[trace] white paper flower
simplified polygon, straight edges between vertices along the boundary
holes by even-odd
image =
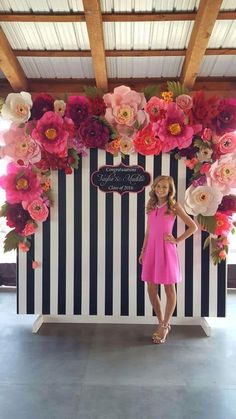
[[[200,162],[206,162],[210,161],[213,153],[213,150],[207,147],[201,147],[198,153],[197,152],[197,157]]]
[[[189,214],[197,216],[199,214],[206,216],[211,216],[215,214],[220,203],[223,197],[223,196],[219,189],[215,187],[211,187],[206,185],[195,187],[192,185],[185,191],[185,203],[184,205],[186,210]]]
[[[23,123],[27,121],[30,117],[30,110],[32,106],[32,101],[31,96],[29,93],[25,92],[22,92],[18,93],[9,93],[4,104],[2,107],[1,114],[3,118],[3,119],[10,120],[14,122]]]

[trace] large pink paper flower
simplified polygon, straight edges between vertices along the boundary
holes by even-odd
[[[152,124],[149,124],[148,126],[139,131],[138,132],[135,137],[133,141],[133,144],[137,152],[143,155],[159,155],[162,149],[162,143],[159,138],[156,137],[153,131]]]
[[[27,166],[27,165],[36,163],[40,161],[41,157],[41,150],[39,145],[31,136],[27,134],[25,128],[19,128],[18,124],[14,123],[11,126],[9,130],[2,133],[2,137],[5,144],[1,151],[2,157],[9,156],[13,161],[18,162],[22,164]]]
[[[146,124],[149,119],[147,113],[143,109],[146,103],[146,100],[143,93],[138,93],[132,90],[126,86],[120,86],[115,88],[113,94],[109,93],[104,95],[103,99],[107,107],[105,117],[110,124],[122,135],[133,135],[142,125]]]
[[[23,166],[19,166],[14,163],[9,163],[7,167],[7,174],[0,178],[0,185],[6,192],[6,200],[11,204],[20,203],[23,201],[31,201],[37,198],[41,195],[42,191],[39,180],[36,174],[29,168]]]
[[[78,128],[82,122],[86,120],[92,113],[92,106],[90,101],[87,97],[80,95],[76,96],[70,96],[67,102],[66,111],[65,115],[73,120],[74,124]]]
[[[27,92],[22,92],[20,93],[12,93],[8,94],[8,95],[5,102],[2,107],[1,112],[3,119],[10,120],[14,122],[22,123],[27,122],[30,116],[30,110],[32,106],[32,104],[31,95]]]
[[[159,137],[163,144],[161,149],[165,152],[168,152],[176,147],[180,149],[186,148],[191,144],[194,132],[193,128],[189,125],[185,125],[185,116],[183,112],[179,109],[175,103],[171,102],[168,106],[166,118],[154,124],[154,129],[157,136]]]
[[[49,211],[47,206],[42,199],[39,198],[34,200],[27,206],[27,211],[28,211],[30,215],[33,220],[42,222],[46,220],[48,216]]]
[[[67,154],[67,140],[69,135],[68,131],[64,128],[64,124],[63,120],[61,116],[50,111],[44,114],[41,119],[37,121],[36,127],[32,133],[32,137],[36,139],[42,146],[47,152],[52,153],[60,157],[65,157]]]
[[[215,161],[211,166],[209,171],[207,174],[207,181],[210,186],[215,186],[221,191],[223,195],[229,194],[231,189],[236,187],[236,154],[226,154],[228,155],[223,155],[220,159]]]

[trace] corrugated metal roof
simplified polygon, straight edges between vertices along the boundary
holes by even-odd
[[[225,48],[236,47],[236,22],[232,20],[220,20],[215,22],[214,28],[209,41],[208,48]]]
[[[205,56],[200,69],[200,70],[198,74],[200,77],[209,77],[207,76],[214,77],[220,76],[225,77],[231,77],[236,76],[236,56],[234,55],[223,55],[221,56]]]
[[[0,6],[0,10],[4,11],[23,12],[35,12],[33,13],[42,12],[51,12],[49,11],[58,12],[69,12],[71,11],[76,12],[80,12],[84,11],[83,4],[82,0],[9,0],[11,1],[5,0],[1,0]]]
[[[27,78],[94,78],[94,74],[92,64],[92,59],[89,57],[84,58],[76,57],[67,58],[55,57],[51,58],[47,57],[36,57],[32,58],[26,57],[19,57],[18,59],[25,73]]]
[[[180,22],[117,22],[113,23],[107,22],[104,23],[104,40],[106,49],[128,49],[126,50],[135,49],[181,49],[187,46],[193,25],[193,22],[186,22],[182,21]]]
[[[101,0],[101,7],[103,12],[133,12],[131,11],[137,12],[141,12],[148,11],[146,12],[159,11],[192,11],[198,8],[199,2],[201,0],[139,0],[130,0],[126,1],[112,0]]]
[[[13,49],[37,49],[41,50],[46,49],[50,50],[51,49],[88,49],[90,48],[87,30],[86,23],[82,22],[76,23],[52,23],[8,22],[3,22],[1,25]]]
[[[180,75],[181,69],[183,63],[184,57],[107,57],[107,69],[109,78],[130,78],[161,77],[176,77]]]

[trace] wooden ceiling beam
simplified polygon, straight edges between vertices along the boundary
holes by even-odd
[[[84,92],[84,86],[95,86],[95,79],[28,79],[28,91],[33,94],[40,92],[47,92],[52,94],[56,94],[58,93],[63,96],[67,92],[68,94]],[[197,78],[192,90],[202,90],[210,92],[213,91],[221,91],[228,92],[228,95],[232,95],[236,93],[236,77],[208,77],[204,78]],[[141,91],[149,85],[157,84],[161,86],[161,90],[165,90],[167,87],[166,82],[171,78],[150,78],[120,79],[108,79],[108,87],[110,92],[116,87],[124,84],[137,91]],[[10,91],[11,87],[7,81],[0,79],[0,87],[1,95],[7,95]],[[172,79],[177,81],[180,79]]]
[[[165,50],[159,49],[157,50],[105,50],[105,57],[140,57],[145,56],[149,57],[162,56],[185,56],[187,49],[171,49]],[[13,50],[16,57],[73,57],[91,57],[91,50],[19,50]],[[217,55],[215,56],[224,55],[236,55],[236,48],[224,48],[216,49],[214,48],[205,50],[205,55]]]
[[[196,19],[197,12],[168,12],[162,13],[162,12],[128,13],[102,13],[102,22],[125,22],[160,21],[192,21]],[[0,21],[3,22],[73,22],[85,22],[85,13],[0,13]],[[236,11],[220,11],[218,15],[217,19],[222,20],[236,20]]]
[[[16,57],[12,50],[8,40],[5,35],[3,31],[0,26],[0,68],[9,82],[13,90],[16,91],[27,90],[28,86],[27,80],[25,75]]]
[[[96,86],[106,91],[108,89],[108,85],[106,63],[104,41],[102,20],[100,4],[99,0],[83,0],[83,4],[85,13],[85,17],[87,28],[90,45],[92,60],[96,83]]]
[[[196,18],[191,35],[185,58],[182,69],[180,77],[181,82],[189,88],[191,89],[193,86],[201,65],[210,37],[218,15],[223,0],[201,0],[199,6]]]

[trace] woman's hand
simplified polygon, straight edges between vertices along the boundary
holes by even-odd
[[[164,236],[164,240],[171,243],[176,244],[178,243],[177,239],[171,234],[167,234]]]

